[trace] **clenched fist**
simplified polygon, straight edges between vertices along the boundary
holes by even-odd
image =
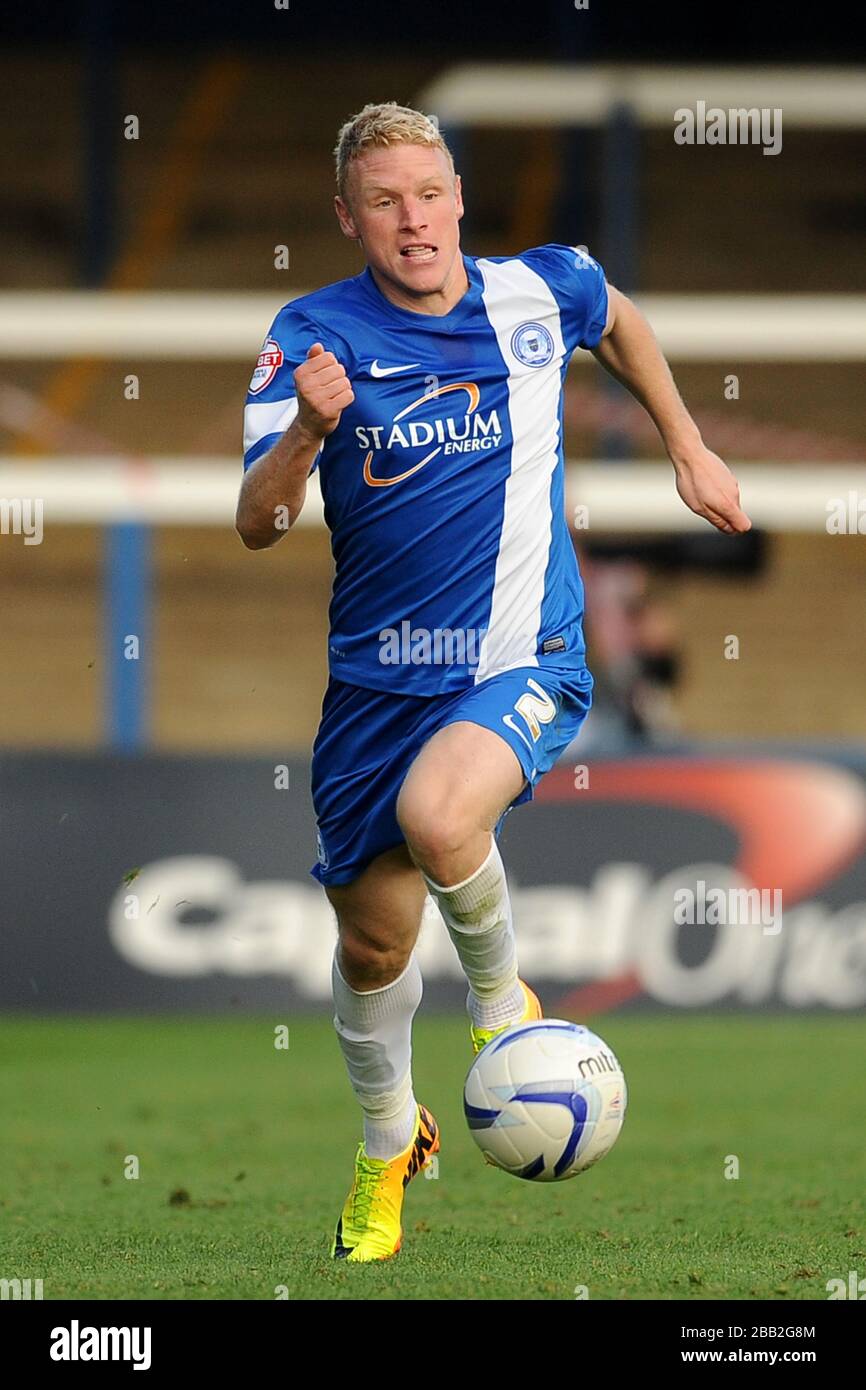
[[[293,373],[298,400],[298,420],[302,428],[314,437],[323,438],[331,434],[337,426],[342,412],[355,398],[344,368],[331,351],[326,351],[319,341],[310,347],[306,360]]]

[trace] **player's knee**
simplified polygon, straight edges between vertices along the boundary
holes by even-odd
[[[460,850],[474,831],[474,821],[456,798],[447,796],[422,798],[411,790],[404,796],[402,791],[396,809],[399,825],[414,857],[435,875],[435,865],[441,863]]]
[[[378,988],[396,978],[405,968],[411,954],[412,944],[391,939],[386,929],[363,929],[359,925],[341,925],[338,964],[342,975],[353,988]]]

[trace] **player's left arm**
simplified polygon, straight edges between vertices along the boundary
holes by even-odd
[[[653,419],[675,469],[677,492],[689,508],[724,532],[737,533],[750,530],[751,521],[741,507],[737,481],[721,458],[707,448],[677,389],[669,366],[646,318],[626,296],[608,283],[608,309],[605,329],[593,353],[599,362],[633,394]]]

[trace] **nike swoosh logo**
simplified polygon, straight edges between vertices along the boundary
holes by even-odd
[[[420,366],[420,363],[415,363],[390,367],[380,367],[377,359],[371,363],[370,369],[371,375],[375,378],[382,378]]]

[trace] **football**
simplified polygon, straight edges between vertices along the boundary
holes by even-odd
[[[494,1037],[475,1058],[464,1085],[464,1112],[472,1135],[487,1162],[519,1178],[542,1182],[561,1181],[583,1172],[607,1154],[621,1131],[627,1102],[627,1090],[622,1068],[610,1047],[587,1027],[559,1019],[542,1019],[513,1025]]]

